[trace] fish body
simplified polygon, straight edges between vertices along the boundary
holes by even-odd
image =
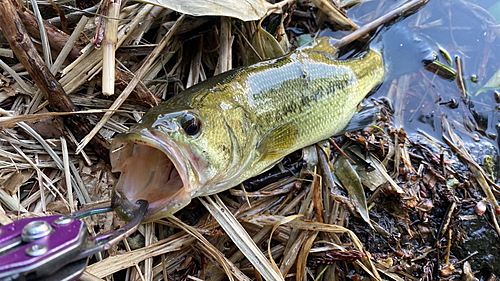
[[[118,214],[130,218],[136,200],[145,199],[150,203],[146,220],[154,220],[174,213],[186,205],[195,197],[217,193],[235,186],[249,178],[255,176],[272,167],[288,154],[294,151],[340,133],[344,130],[355,113],[359,103],[370,91],[384,80],[385,68],[381,54],[374,50],[368,50],[358,57],[346,60],[335,60],[336,50],[332,47],[333,39],[321,37],[312,44],[297,50],[285,56],[227,72],[204,81],[182,92],[146,113],[142,120],[128,131],[115,137],[111,150],[111,162],[114,172],[122,172],[114,188],[113,203]]]

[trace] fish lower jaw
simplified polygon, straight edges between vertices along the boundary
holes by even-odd
[[[186,206],[191,202],[191,198],[188,193],[183,193],[178,196],[175,200],[171,200],[167,202],[157,201],[153,202],[153,205],[148,205],[148,210],[142,222],[151,222],[172,215]],[[112,205],[117,215],[123,220],[130,221],[133,217],[137,208],[136,201],[132,201],[126,198],[118,192],[114,192],[112,198]]]
[[[145,220],[150,221],[154,219],[163,217],[174,213],[186,205],[191,201],[191,197],[188,191],[189,183],[187,182],[187,175],[180,174],[185,171],[178,169],[179,164],[173,161],[167,153],[158,147],[146,142],[134,142],[126,141],[114,145],[118,147],[113,151],[111,155],[114,172],[121,172],[120,176],[113,189],[113,205],[117,213],[124,219],[130,219],[136,208],[135,202],[140,199],[148,201],[149,205],[147,214]]]
[[[212,183],[208,182],[202,185],[200,184],[198,188],[192,192],[192,198],[193,198],[201,196],[206,196],[216,194],[234,187],[238,185],[238,184],[243,181],[236,182],[230,181],[232,182],[218,182]]]

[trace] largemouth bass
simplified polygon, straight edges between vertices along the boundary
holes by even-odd
[[[369,92],[384,80],[385,70],[383,59],[379,51],[369,50],[358,57],[346,60],[335,60],[336,50],[332,47],[333,38],[319,38],[314,43],[282,57],[265,61],[215,76],[184,91],[146,113],[142,120],[128,131],[115,137],[111,150],[111,162],[114,172],[122,172],[114,188],[113,203],[119,215],[130,219],[136,201],[143,198],[150,203],[146,220],[154,220],[174,213],[185,206],[195,197],[217,193],[235,186],[247,179],[268,170],[291,152],[343,132],[356,111],[358,105]]]

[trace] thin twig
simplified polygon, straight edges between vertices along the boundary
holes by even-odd
[[[407,16],[417,11],[421,7],[431,0],[413,0],[395,9],[383,16],[363,26],[336,42],[333,46],[334,48],[339,49],[356,40],[366,35],[370,32],[375,30],[380,26],[390,22],[394,20],[403,16]]]
[[[333,5],[327,0],[311,0],[311,2],[330,18],[333,21],[339,25],[345,28],[352,29],[354,30],[359,28],[359,26],[357,25],[352,21],[345,15],[338,10],[338,8]]]
[[[346,154],[345,153],[336,143],[332,138],[330,138],[328,139],[331,144],[334,145],[337,150],[353,164],[356,165],[356,162],[353,160]]]

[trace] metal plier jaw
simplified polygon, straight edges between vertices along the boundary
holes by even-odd
[[[0,281],[20,281],[77,280],[85,269],[88,257],[96,253],[107,249],[135,231],[146,214],[148,203],[142,199],[137,202],[138,207],[134,218],[123,227],[112,232],[93,237],[88,236],[85,223],[80,219],[91,215],[113,211],[112,207],[84,210],[65,215],[61,215],[18,220],[10,224],[0,227]]]

